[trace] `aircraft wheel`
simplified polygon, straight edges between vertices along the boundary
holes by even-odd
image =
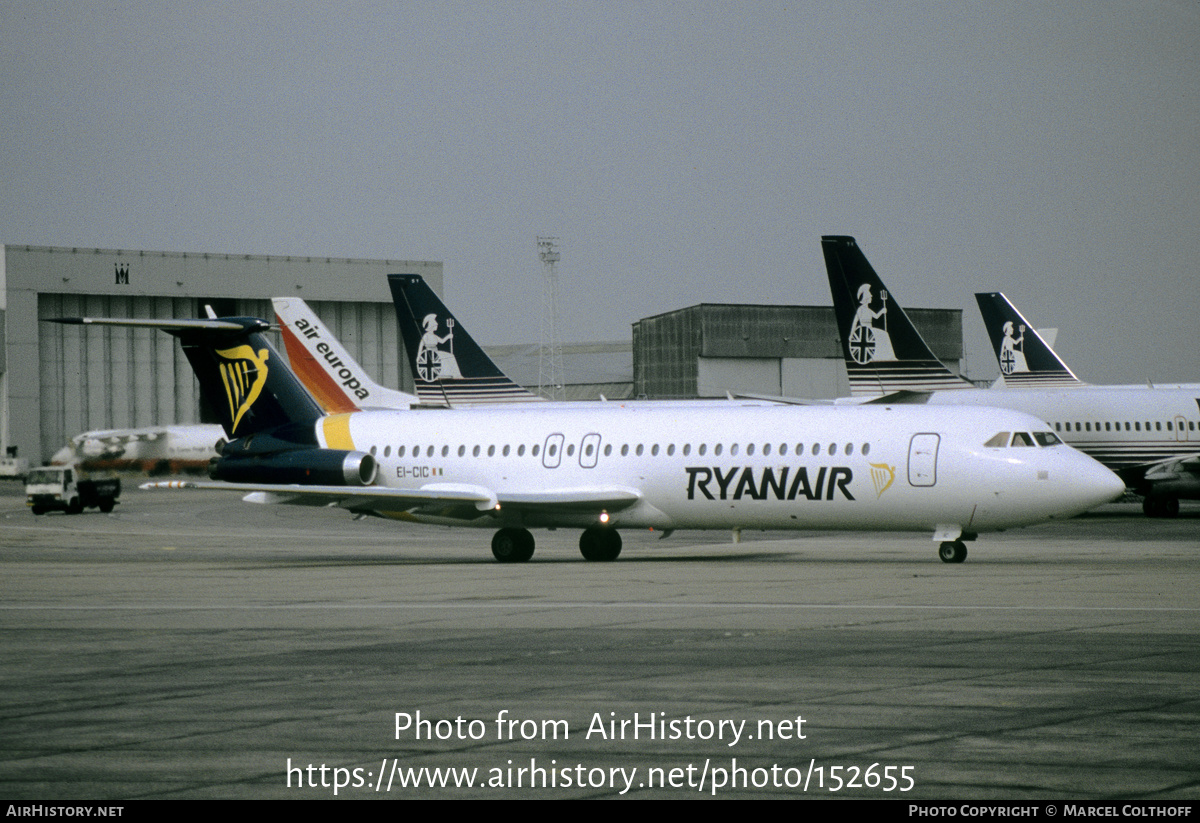
[[[960,541],[948,541],[940,544],[938,553],[941,560],[946,563],[961,563],[966,559],[967,553],[967,549],[964,543]]]
[[[532,535],[528,530],[519,528],[504,528],[497,531],[492,540],[492,552],[497,561],[504,563],[521,562],[528,561],[534,555],[535,541]]]
[[[580,537],[580,552],[587,561],[613,562],[619,556],[622,546],[622,541],[618,532],[614,529],[593,527],[585,530]]]
[[[1146,516],[1154,518],[1174,518],[1178,516],[1179,512],[1179,503],[1178,498],[1172,497],[1146,497],[1143,501],[1143,511]]]

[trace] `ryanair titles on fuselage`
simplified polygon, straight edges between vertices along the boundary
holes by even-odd
[[[850,501],[856,499],[848,487],[853,478],[853,472],[848,466],[818,467],[814,477],[810,477],[807,467],[784,467],[774,468],[770,467],[736,466],[725,469],[719,466],[705,467],[685,467],[688,476],[687,499],[727,500],[756,499],[796,500],[802,497],[808,500],[833,500],[837,492]]]
[[[336,372],[342,382],[342,386],[352,392],[360,400],[365,400],[370,396],[370,392],[334,352],[328,344],[322,341],[315,344],[315,348]],[[301,318],[296,320],[293,324],[299,333],[308,339],[320,339],[320,332],[305,319]]]

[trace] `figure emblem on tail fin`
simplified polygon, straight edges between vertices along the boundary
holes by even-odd
[[[1005,321],[1003,328],[1004,339],[1001,343],[1001,350],[999,360],[1001,372],[1006,375],[1010,375],[1016,372],[1028,372],[1029,370],[1024,352],[1024,334],[1026,327],[1021,324],[1019,328],[1020,338],[1014,338],[1014,324],[1010,321]]]
[[[872,300],[870,284],[862,284],[857,293],[860,304],[855,313],[849,337],[849,349],[852,358],[859,364],[866,364],[871,362],[896,359],[887,328],[887,291],[881,291],[881,308],[874,312],[870,307]],[[874,321],[883,316],[883,328],[874,326]]]
[[[216,350],[217,354],[226,361],[220,364],[220,372],[229,405],[231,423],[231,433],[236,433],[240,421],[244,415],[253,405],[260,395],[267,379],[269,351],[263,347],[256,353],[250,345],[241,345],[230,349]]]
[[[452,317],[447,319],[447,334],[440,338],[437,333],[439,322],[436,314],[432,313],[425,316],[422,322],[424,330],[416,355],[417,375],[422,381],[433,382],[442,379],[462,379],[462,375],[453,351],[453,335],[454,321]],[[440,348],[443,343],[449,344],[447,349]]]

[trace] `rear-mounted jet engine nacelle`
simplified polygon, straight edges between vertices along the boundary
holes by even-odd
[[[372,484],[377,474],[378,466],[373,456],[364,452],[321,449],[302,449],[266,455],[216,458],[210,464],[209,476],[214,480],[239,483],[356,486],[366,486]]]

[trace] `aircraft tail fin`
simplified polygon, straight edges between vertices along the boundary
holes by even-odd
[[[227,436],[232,440],[270,431],[274,437],[294,440],[296,445],[315,445],[314,425],[324,413],[264,336],[269,324],[259,318],[175,319],[62,318],[52,322],[84,326],[97,325],[157,328],[178,338],[198,380],[202,398],[218,416]]]
[[[375,382],[320,320],[303,299],[292,297],[274,297],[273,305],[292,370],[325,411],[331,414],[368,409],[406,409],[418,402],[415,396],[384,387]]]
[[[1084,385],[1047,343],[1002,293],[976,293],[976,298],[998,361],[1004,385],[1015,388],[1032,387],[1067,387]]]
[[[948,389],[973,388],[971,383],[953,372],[938,360],[873,269],[852,236],[823,236],[822,244],[852,395],[877,395],[900,391],[924,392]]]
[[[423,405],[458,406],[544,400],[507,377],[483,351],[420,276],[413,274],[389,274],[388,280],[394,299],[400,331],[412,369],[417,396]]]

